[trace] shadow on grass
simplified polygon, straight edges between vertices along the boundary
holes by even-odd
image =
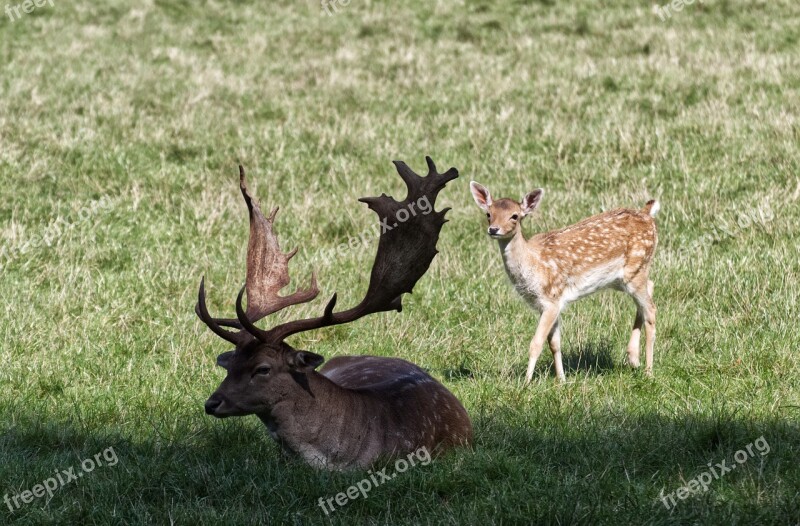
[[[562,361],[567,379],[576,373],[581,372],[589,376],[600,376],[623,366],[623,364],[615,364],[610,344],[603,342],[586,344],[577,351],[562,347]],[[546,346],[537,364],[534,374],[534,378],[542,379],[551,377],[555,379],[555,369],[550,349]],[[527,367],[527,356],[524,361],[520,360],[514,370],[524,373]]]
[[[0,434],[0,478],[5,484],[1,491],[14,495],[104,449],[113,446],[120,460],[117,466],[99,468],[82,479],[58,489],[52,499],[40,498],[12,513],[0,508],[0,524],[110,523],[145,524],[151,523],[238,524],[275,523],[316,524],[520,523],[663,524],[682,522],[717,524],[737,519],[741,523],[782,523],[800,511],[796,500],[800,477],[795,461],[800,452],[800,427],[790,419],[759,419],[721,409],[713,416],[621,415],[614,411],[592,413],[589,418],[570,418],[566,407],[558,415],[536,411],[497,411],[475,418],[476,442],[474,450],[457,450],[374,488],[368,498],[357,498],[327,517],[317,505],[318,499],[335,495],[366,478],[365,472],[333,473],[318,471],[283,456],[255,418],[228,422],[191,420],[171,429],[171,438],[158,433],[132,440],[124,432],[82,431],[69,425],[41,423],[23,417],[16,420],[28,424],[4,428]],[[671,493],[704,471],[708,462],[733,461],[733,455],[763,435],[772,449],[767,456],[755,456],[732,473],[714,482],[709,490],[681,501],[670,511],[659,500],[660,492]]]
[[[456,368],[449,368],[441,370],[441,377],[445,379],[450,381],[454,381],[474,378],[475,376],[474,372],[465,366],[463,362],[460,366]]]
[[[613,370],[617,367],[612,356],[611,346],[605,342],[589,343],[583,346],[576,352],[566,352],[562,351],[565,373],[582,371],[590,375],[600,375]]]
[[[612,411],[607,414],[594,414],[588,419],[573,419],[560,415],[523,412],[496,413],[476,419],[476,445],[474,458],[469,460],[476,477],[483,477],[493,487],[497,509],[503,510],[503,522],[537,524],[651,524],[794,523],[800,515],[800,471],[791,464],[800,452],[800,425],[787,414],[787,418],[753,418],[723,409],[711,416],[688,415],[676,418],[660,415],[624,416]],[[675,492],[709,470],[709,466],[724,462],[737,468],[713,480],[706,491],[690,491],[684,499],[677,498]],[[498,488],[528,488],[522,493],[536,494],[557,487],[558,491],[538,500],[536,505],[528,509]],[[748,445],[753,452],[741,464],[735,456],[747,451]],[[768,448],[757,449],[752,446],[762,436]],[[665,506],[662,497],[671,494],[674,500]],[[477,499],[485,488],[475,488]]]

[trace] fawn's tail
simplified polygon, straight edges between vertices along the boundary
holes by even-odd
[[[646,213],[654,218],[660,209],[660,203],[656,200],[649,200],[641,210]]]

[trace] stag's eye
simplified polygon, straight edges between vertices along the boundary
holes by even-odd
[[[258,366],[260,367],[256,368],[254,374],[257,375],[268,375],[271,369],[269,366]]]
[[[518,216],[517,214],[513,214],[511,217],[511,219],[515,221],[518,220]]]

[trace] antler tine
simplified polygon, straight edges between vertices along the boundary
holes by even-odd
[[[211,317],[208,311],[206,303],[205,287],[204,283],[205,279],[203,275],[199,289],[198,298],[198,302],[195,310],[199,318],[216,334],[230,343],[237,345],[241,343],[244,339],[243,333],[229,331],[221,328],[220,323],[229,321],[227,320],[218,320]]]
[[[238,294],[236,302],[236,311],[238,320],[246,331],[261,341],[266,341],[265,331],[257,327],[249,318],[243,307],[243,297],[246,290],[246,286],[243,286]]]
[[[430,156],[426,156],[426,163],[428,167],[428,177],[429,175],[437,173],[436,167],[434,162]]]
[[[222,318],[214,318],[217,324],[223,327],[228,327],[237,329],[241,330],[243,327],[238,319]]]
[[[458,172],[454,167],[442,174],[438,173],[431,157],[426,157],[429,172],[426,177],[419,176],[402,161],[394,161],[396,169],[408,188],[408,195],[402,203],[386,195],[358,199],[378,214],[382,230],[367,292],[364,298],[356,307],[334,314],[333,309],[336,303],[336,295],[330,300],[322,317],[293,321],[279,325],[268,331],[261,331],[258,337],[263,341],[278,343],[293,334],[317,328],[350,322],[369,314],[393,310],[402,311],[402,294],[411,292],[415,284],[425,274],[437,252],[436,246],[441,228],[445,222],[446,209],[437,212],[434,208],[436,197],[448,182],[458,177]]]

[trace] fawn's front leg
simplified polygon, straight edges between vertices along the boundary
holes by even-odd
[[[529,362],[526,375],[526,384],[531,382],[536,362],[542,351],[545,342],[559,317],[560,311],[557,307],[550,307],[542,312],[535,334],[531,342],[529,350]],[[559,379],[564,379],[563,366],[561,362],[560,346],[558,344],[558,353],[554,352],[554,361],[556,361],[556,372],[560,374]],[[560,344],[560,338],[557,342]]]

